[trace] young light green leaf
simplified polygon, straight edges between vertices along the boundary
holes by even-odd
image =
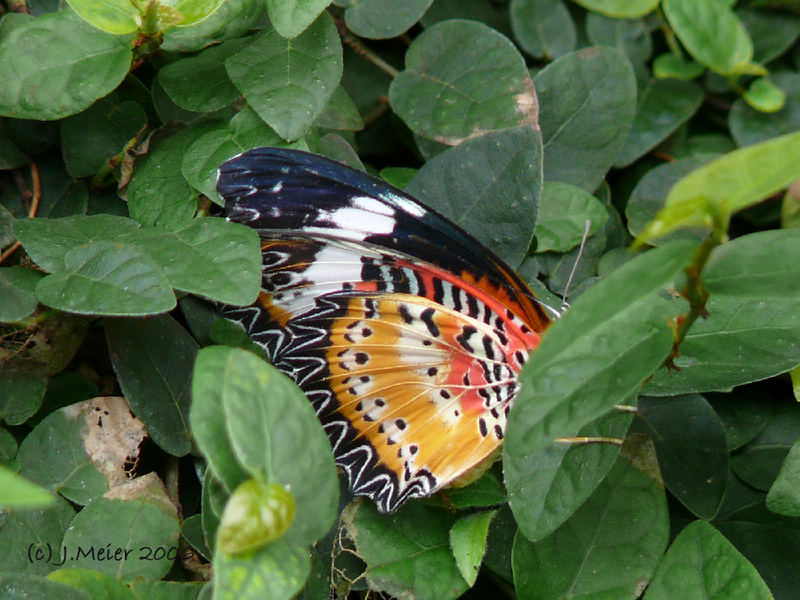
[[[774,113],[782,109],[786,101],[786,96],[782,89],[777,86],[767,77],[761,77],[752,81],[743,95],[744,100],[752,107],[760,112],[767,113]]]
[[[449,532],[450,544],[458,568],[468,585],[474,585],[485,552],[489,526],[497,511],[483,511],[462,517],[454,523]]]
[[[524,60],[511,42],[501,34],[480,23],[454,19],[430,27],[412,43],[406,55],[406,69],[397,75],[390,86],[389,98],[392,108],[414,132],[432,140],[454,146],[468,138],[516,125],[537,126],[538,102]]]
[[[644,600],[666,600],[678,597],[687,599],[700,598],[771,598],[772,594],[754,566],[720,533],[710,524],[704,521],[694,521],[684,528],[675,539],[658,568],[644,596]]]
[[[158,0],[154,2],[144,1],[133,2],[129,0],[68,0],[69,4],[77,14],[98,29],[116,35],[129,34],[151,26],[155,29],[146,33],[162,32],[176,25],[185,26],[193,25],[207,18],[223,4],[223,0]],[[154,24],[147,23],[147,18],[153,18]],[[152,9],[155,13],[153,17],[148,14]]]
[[[251,106],[282,138],[291,141],[297,140],[305,134],[322,111],[339,84],[342,73],[342,47],[336,28],[331,17],[325,12],[310,27],[297,37],[290,40],[283,39],[275,30],[267,30],[257,35],[249,45],[226,60],[225,65],[229,77]]]
[[[38,508],[54,504],[55,497],[44,489],[10,470],[4,466],[0,465],[0,507],[7,508]]]
[[[671,27],[693,58],[722,75],[734,75],[743,73],[756,74],[758,67],[752,64],[753,49],[752,42],[746,30],[729,5],[721,1],[699,2],[692,0],[663,0],[662,7]],[[761,75],[766,73],[761,66]]]
[[[330,3],[330,0],[266,0],[266,5],[270,21],[277,32],[285,38],[295,38],[305,31],[319,16]]]
[[[588,10],[613,18],[632,18],[641,17],[653,11],[658,4],[660,0],[573,0]]]
[[[225,423],[232,449],[241,466],[254,477],[289,486],[297,506],[297,516],[287,537],[296,543],[311,544],[327,532],[335,519],[338,497],[338,484],[329,443],[309,401],[298,387],[287,377],[253,354],[242,349],[229,349],[225,356],[219,350],[214,356],[217,361],[224,361],[224,386],[221,394],[226,416]]]
[[[764,141],[778,136],[800,130],[800,74],[792,72],[780,72],[770,75],[770,79],[783,91],[786,97],[785,103],[779,111],[769,114],[761,112],[751,107],[742,99],[738,99],[734,102],[728,115],[728,124],[732,135],[740,147]]]
[[[5,36],[0,44],[0,106],[0,115],[21,119],[51,120],[60,119],[82,111],[117,87],[128,72],[132,58],[130,45],[126,40],[95,29],[71,11],[57,11],[26,21]]]
[[[407,192],[419,198],[468,231],[511,265],[518,265],[527,253],[533,233],[541,190],[541,138],[538,132],[526,125],[514,128],[486,134],[447,150],[425,163],[405,188]]]
[[[347,7],[344,15],[346,27],[358,36],[373,39],[384,39],[396,37],[405,32],[417,22],[432,4],[432,0],[407,0],[403,2],[397,2],[393,0],[358,0]]]
[[[144,319],[109,319],[104,322],[111,360],[122,390],[134,413],[144,422],[153,441],[166,451],[176,456],[183,456],[191,450],[191,439],[188,422],[191,376],[198,345],[188,332],[169,315],[159,315]]]
[[[136,596],[123,582],[108,574],[89,569],[73,568],[62,568],[52,572],[47,576],[48,580],[59,582],[87,592],[93,600],[136,600]]]
[[[573,51],[576,43],[576,31],[574,22],[564,3],[560,0],[512,0],[510,8],[511,25],[515,38],[526,53],[536,58],[554,59]]]
[[[548,251],[565,252],[578,245],[583,238],[586,227],[586,221],[590,221],[588,236],[593,235],[608,220],[608,212],[601,202],[582,189],[568,184],[556,182],[545,182],[535,228],[536,252]]]
[[[663,236],[677,229],[687,227],[712,227],[715,218],[721,218],[725,223],[733,213],[756,203],[785,187],[800,176],[800,131],[731,152],[695,170],[672,187],[663,208],[641,233],[639,239],[644,242]]]
[[[515,537],[512,557],[515,588],[519,597],[540,600],[564,599],[578,597],[633,599],[638,596],[653,573],[668,542],[669,532],[666,497],[658,476],[658,465],[651,445],[637,441],[626,446],[607,476],[588,499],[570,519],[548,536],[535,542],[525,539],[522,527]]]
[[[675,78],[675,79],[688,81],[697,78],[705,71],[705,67],[701,64],[692,60],[686,60],[682,57],[672,52],[667,52],[656,57],[653,62],[653,72],[654,76],[660,79]]]
[[[570,183],[591,192],[597,188],[623,144],[634,117],[636,105],[636,85],[632,67],[626,56],[616,49],[601,46],[583,49],[560,58],[538,72],[534,78],[534,83],[541,107],[541,125],[544,148],[544,172],[547,180]]]
[[[47,276],[37,284],[36,292],[41,302],[54,308],[74,313],[117,316],[141,316],[166,312],[172,309],[176,304],[175,296],[161,267],[150,257],[133,246],[109,241],[97,241],[77,247],[64,254],[64,270]]]

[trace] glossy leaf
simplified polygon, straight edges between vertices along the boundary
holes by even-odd
[[[392,108],[411,130],[426,138],[453,146],[471,137],[479,136],[491,131],[519,125],[535,126],[538,118],[538,103],[523,58],[508,39],[483,24],[454,19],[430,27],[414,41],[406,54],[405,69],[393,79],[388,96]]]
[[[694,521],[680,532],[668,550],[642,600],[664,600],[679,597],[689,600],[712,598],[768,598],[772,595],[753,565],[747,561],[725,537],[711,525],[703,521]]]
[[[125,40],[94,28],[70,11],[59,11],[26,21],[5,36],[0,44],[0,81],[5,82],[0,88],[0,115],[25,119],[48,120],[60,119],[80,112],[118,86],[127,73],[132,59],[131,50]]]
[[[541,190],[541,140],[538,133],[529,127],[524,126],[481,136],[446,151],[430,160],[419,170],[406,187],[406,191],[422,200],[470,232],[510,264],[517,265],[527,253],[536,220]]]
[[[547,180],[573,184],[590,192],[596,188],[611,165],[624,142],[634,117],[636,102],[636,89],[633,71],[627,58],[617,50],[605,47],[593,47],[583,49],[558,59],[537,73],[534,82],[541,109],[540,123],[544,146],[544,172]]]
[[[683,227],[711,227],[714,214],[726,219],[735,212],[752,205],[785,187],[800,176],[800,133],[785,135],[731,152],[699,168],[682,179],[673,186],[666,199],[664,207],[639,235],[644,242]],[[731,177],[730,173],[736,173],[736,177]]]
[[[284,39],[275,31],[267,30],[256,36],[249,45],[226,60],[225,65],[229,77],[251,106],[282,138],[292,141],[301,137],[320,114],[339,83],[342,73],[342,51],[338,34],[330,16],[323,14],[310,27],[297,37],[291,40]]]
[[[189,333],[167,314],[143,319],[110,319],[105,322],[105,328],[110,357],[121,388],[134,413],[144,422],[153,441],[166,451],[176,456],[183,456],[191,450],[191,443],[188,422],[191,374],[198,346]]]

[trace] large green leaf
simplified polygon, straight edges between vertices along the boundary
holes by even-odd
[[[149,0],[68,0],[69,5],[85,20],[98,29],[117,35],[133,33],[152,24],[145,23],[147,13],[151,8]],[[158,0],[151,5],[155,12],[154,32],[149,30],[147,33],[161,32],[177,25],[188,26],[195,24],[207,18],[222,5],[224,0]]]
[[[442,153],[425,163],[405,188],[409,193],[416,196],[468,231],[511,265],[518,265],[527,253],[533,233],[541,191],[541,136],[528,125],[515,128],[491,133],[467,141]]]
[[[682,530],[673,542],[661,563],[645,595],[643,600],[666,600],[678,597],[688,600],[700,600],[708,598],[771,598],[772,594],[752,564],[747,561],[725,537],[711,525],[703,521],[694,521]]]
[[[553,438],[574,436],[582,427],[633,395],[667,356],[671,347],[672,335],[666,321],[679,309],[656,293],[672,284],[689,259],[694,248],[692,243],[674,242],[643,254],[628,262],[578,297],[570,309],[547,330],[540,345],[522,372],[520,393],[510,414],[504,450],[504,470],[508,489],[524,489],[530,469],[529,457],[553,443]],[[509,500],[522,532],[535,538],[540,502],[523,494],[511,494]]]
[[[514,583],[518,598],[550,600],[584,597],[620,600],[637,598],[654,572],[668,541],[669,529],[666,498],[658,474],[658,468],[651,446],[631,444],[592,495],[570,519],[548,536],[535,542],[530,542],[518,531],[513,550]]]
[[[538,103],[524,60],[511,42],[501,34],[480,23],[461,20],[449,20],[430,27],[411,44],[406,55],[406,69],[396,76],[390,87],[389,98],[392,108],[414,132],[432,140],[455,146],[465,139],[481,135],[490,131],[520,125],[536,127],[538,116]]]
[[[338,85],[342,74],[342,52],[340,40],[332,20],[326,13],[321,15],[310,27],[297,37],[290,40],[285,39],[274,30],[268,30],[261,33],[246,47],[225,61],[227,73],[237,88],[245,97],[252,108],[285,140],[296,140],[305,134],[322,111]]]
[[[191,439],[188,422],[191,376],[198,345],[188,332],[169,315],[160,315],[144,319],[110,319],[105,322],[105,327],[110,356],[122,390],[134,413],[144,422],[153,441],[166,451],[176,456],[183,456],[191,450]]]
[[[597,188],[624,143],[634,117],[636,104],[636,86],[632,68],[625,55],[615,49],[601,46],[583,49],[560,58],[537,73],[534,82],[541,109],[540,122],[544,146],[544,172],[546,180],[570,183],[590,192]]]
[[[800,271],[800,266],[795,258],[800,250],[800,230],[776,230],[742,236],[716,249],[703,273],[704,285],[710,293],[707,318],[698,320],[690,330],[674,363],[681,369],[675,372],[658,371],[645,388],[646,394],[669,395],[701,391],[726,390],[738,385],[767,378],[789,370],[800,362],[797,348],[800,344]]]
[[[131,46],[123,39],[96,29],[70,11],[59,11],[24,22],[2,38],[0,50],[0,115],[24,119],[55,120],[80,112],[118,86],[127,73],[132,59]]]

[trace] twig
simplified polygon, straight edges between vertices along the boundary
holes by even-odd
[[[32,162],[31,167],[31,172],[34,190],[32,196],[28,216],[30,218],[35,217],[41,197],[41,183],[38,168],[36,164]],[[22,245],[18,240],[15,243],[0,255],[0,265],[17,250]]]
[[[356,54],[363,57],[394,79],[399,73],[397,69],[387,63],[375,53],[369,49],[358,39],[347,30],[343,20],[339,17],[334,18],[341,39],[344,43],[352,48]]]

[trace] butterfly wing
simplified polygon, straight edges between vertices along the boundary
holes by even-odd
[[[312,402],[333,445],[337,463],[347,471],[353,493],[370,496],[382,511],[393,511],[409,497],[425,497],[450,483],[497,451],[505,430],[505,419],[518,386],[516,376],[548,320],[528,289],[501,262],[461,230],[409,197],[366,175],[321,158],[296,151],[261,149],[236,158],[222,166],[218,186],[231,217],[257,227],[263,240],[264,272],[260,299],[253,307],[227,309],[225,313],[243,323],[253,339],[264,346],[274,364],[297,382]],[[476,267],[466,258],[474,255],[482,263]]]

